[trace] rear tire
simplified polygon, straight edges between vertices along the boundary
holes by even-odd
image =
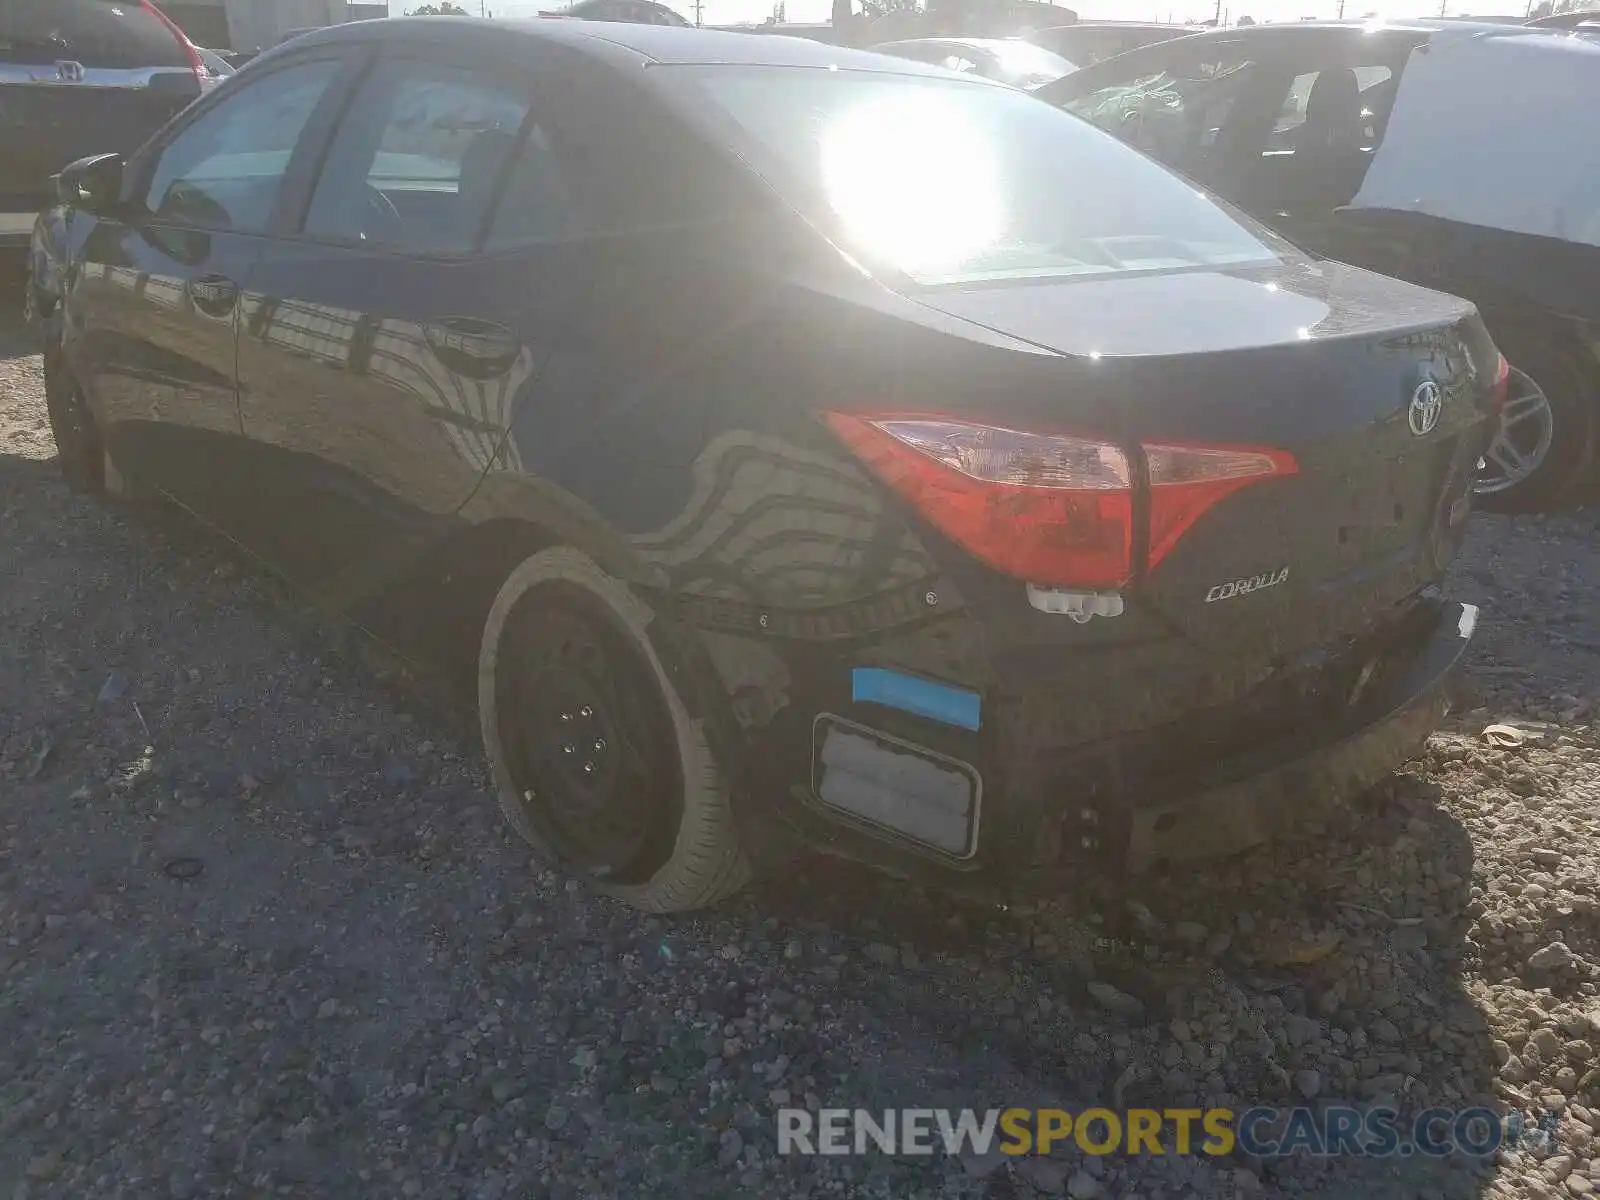
[[[584,880],[595,890],[648,912],[681,912],[710,906],[742,888],[751,873],[738,841],[727,786],[699,722],[691,717],[646,632],[655,615],[633,592],[575,549],[553,546],[523,560],[501,587],[486,619],[479,658],[478,695],[481,731],[497,797],[509,822],[545,860]],[[587,861],[594,839],[614,842],[632,819],[639,823],[643,845],[623,863]],[[601,762],[580,764],[593,778],[567,777],[576,764],[564,729],[580,727]],[[568,659],[552,641],[564,628],[590,651]],[[597,698],[592,716],[583,689],[593,687]]]
[[[1518,386],[1530,380],[1547,402],[1549,429],[1530,443],[1524,438],[1524,454],[1528,444],[1547,446],[1532,471],[1518,481],[1488,491],[1477,489],[1474,503],[1483,510],[1506,513],[1533,512],[1551,508],[1572,497],[1594,462],[1597,424],[1595,366],[1576,348],[1542,333],[1513,326],[1495,331],[1495,339],[1513,368],[1511,400],[1507,420],[1515,420]],[[1537,436],[1539,416],[1532,415],[1520,430]],[[1496,454],[1499,446],[1491,447],[1489,458]]]

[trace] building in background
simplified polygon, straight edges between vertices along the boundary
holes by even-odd
[[[387,3],[355,3],[350,0],[163,0],[161,7],[187,34],[196,44],[213,48],[247,51],[269,48],[283,39],[290,31],[387,16]]]

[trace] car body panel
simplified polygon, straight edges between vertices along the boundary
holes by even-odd
[[[240,431],[236,398],[235,351],[237,312],[232,297],[207,291],[208,279],[245,277],[262,249],[259,239],[235,234],[203,232],[151,224],[133,228],[114,222],[96,222],[78,252],[65,304],[63,339],[72,349],[75,371],[110,452],[124,462],[137,462],[182,502],[201,511],[218,511],[218,489],[234,482]]]
[[[1350,204],[1354,208],[1413,212],[1466,225],[1553,239],[1600,249],[1600,197],[1594,183],[1600,168],[1600,143],[1579,135],[1579,119],[1563,116],[1600,105],[1600,36],[1523,35],[1495,38],[1440,34],[1430,39],[1428,53],[1414,56],[1407,66],[1383,144]],[[1515,189],[1502,185],[1506,177],[1518,180]],[[1537,122],[1529,123],[1528,112],[1542,114]],[[1472,145],[1471,155],[1461,154],[1462,145]]]
[[[573,277],[558,253],[545,256],[537,272],[525,258],[513,266],[412,261],[333,247],[278,244],[261,258],[246,290],[238,359],[241,421],[267,494],[279,517],[257,539],[273,542],[272,558],[309,583],[324,585],[378,547],[411,555],[437,538],[438,520],[450,517],[466,502],[499,452],[517,401],[536,385],[561,325],[562,283]],[[495,346],[477,346],[486,327],[509,331],[513,322],[524,332]],[[281,513],[304,512],[304,520],[283,522]],[[533,288],[519,286],[530,275],[541,283]],[[488,297],[504,297],[504,306],[483,303]]]

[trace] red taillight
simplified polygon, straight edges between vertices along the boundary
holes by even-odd
[[[1293,456],[1285,451],[1253,447],[1207,446],[1183,444],[1147,443],[1143,446],[1150,480],[1150,514],[1149,567],[1156,566],[1206,511],[1244,486],[1267,479],[1295,474],[1298,468]]]
[[[1499,357],[1495,377],[1491,387],[1491,406],[1493,411],[1498,413],[1503,410],[1509,396],[1510,372],[1510,364],[1502,353]]]
[[[150,0],[141,0],[141,7],[162,23],[183,48],[202,91],[213,85],[217,80],[195,46],[180,27]]]
[[[1036,584],[1094,589],[1119,589],[1135,576],[1135,493],[1139,475],[1123,447],[1101,439],[1027,432],[934,416],[867,416],[828,411],[823,418],[853,452],[929,521],[969,552],[1001,572]],[[1267,478],[1295,473],[1295,461],[1286,452],[1246,447],[1148,443],[1139,447],[1149,484],[1148,567],[1156,565],[1205,511],[1239,488]]]

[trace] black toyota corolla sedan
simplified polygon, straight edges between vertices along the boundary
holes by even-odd
[[[472,679],[496,792],[510,820],[542,854],[609,894],[654,911],[707,905],[806,845],[914,876],[1046,880],[1110,865],[1145,867],[1252,844],[1296,816],[1374,785],[1416,750],[1442,714],[1476,611],[1440,596],[1506,371],[1469,303],[1309,256],[1089,124],[998,84],[810,41],[644,26],[430,19],[375,22],[309,34],[256,60],[131,157],[79,162],[62,177],[60,294],[47,303],[49,409],[68,478],[116,497],[159,493],[200,515],[305,587],[327,610],[379,614]]]

